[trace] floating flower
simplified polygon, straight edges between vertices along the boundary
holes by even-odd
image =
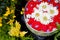
[[[43,2],[38,6],[39,8],[39,10],[44,10],[44,11],[48,10],[48,3],[47,2]]]
[[[44,15],[40,15],[40,22],[45,25],[49,24],[49,23],[53,22],[53,21],[49,15],[47,15],[47,13],[42,14]]]
[[[59,1],[60,0],[55,0],[55,3],[58,3]]]
[[[26,6],[27,10],[25,10],[25,17],[27,20],[26,20],[27,22],[26,23],[28,23],[34,29],[38,31],[43,31],[43,32],[49,33],[55,31],[57,29],[56,23],[58,22],[58,23],[60,23],[60,13],[59,10],[60,10],[60,8],[59,8],[60,6],[59,4],[55,3],[55,1],[53,0],[53,1],[47,0],[47,1],[46,0],[43,0],[38,2],[38,0],[33,0],[33,1],[32,0],[27,4],[27,6]],[[33,10],[32,12],[31,10]],[[35,4],[33,5],[33,4]],[[36,5],[34,6],[34,5]],[[40,28],[42,28],[40,29]],[[58,7],[58,8],[57,8]],[[33,30],[34,31],[34,30]]]
[[[32,22],[31,26],[32,24],[32,28],[33,28],[39,31],[41,30],[41,24],[39,22],[36,21]]]
[[[27,19],[25,19],[27,23],[28,21],[30,20],[26,18]]]
[[[41,11],[40,13],[38,9],[34,9],[35,11],[31,14],[31,18],[33,18],[38,21],[40,17]]]
[[[31,17],[28,22],[28,24],[32,24],[34,21],[33,17],[32,19]]]
[[[43,27],[41,28],[43,32],[47,32],[48,28],[48,27],[44,25],[45,26],[41,26]]]
[[[35,2],[38,0],[33,0]]]
[[[26,17],[29,18],[32,16],[29,14],[27,14]]]
[[[53,17],[57,15],[58,15],[58,11],[56,7],[50,7],[48,11],[48,15],[52,16]]]

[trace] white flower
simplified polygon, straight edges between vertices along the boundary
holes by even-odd
[[[51,5],[48,11],[48,15],[52,16],[53,17],[57,15],[58,15],[58,11],[56,7],[53,7]]]
[[[40,15],[40,22],[45,25],[49,24],[50,22],[54,22],[53,21],[50,16],[46,13],[43,13],[43,15]]]
[[[38,8],[39,6],[39,10],[44,10],[45,12],[48,8],[48,3],[46,2],[41,2],[43,3],[39,4]]]
[[[55,0],[55,3],[58,3],[59,1],[60,0]]]
[[[52,32],[53,32],[58,29],[54,28],[53,28]]]
[[[29,18],[32,16],[29,14],[27,14],[26,17]]]
[[[35,2],[38,0],[33,0]]]
[[[25,18],[25,21],[28,22],[30,20],[27,18]]]
[[[39,16],[43,13],[38,10],[39,9],[34,8],[34,12],[31,14],[31,18],[33,18],[38,21],[39,20]]]
[[[29,13],[27,16],[27,18],[31,18],[29,17],[34,18],[34,20],[38,21],[45,25],[49,24],[49,23],[53,22],[52,16],[53,18],[54,16],[58,15],[58,12],[57,7],[53,7],[53,5],[51,4],[46,3],[48,2],[41,2],[41,4],[35,6],[39,7],[37,8],[32,9],[35,11],[30,15]]]
[[[53,7],[53,4],[49,4],[48,7],[48,8]]]

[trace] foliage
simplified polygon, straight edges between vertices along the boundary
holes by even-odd
[[[26,36],[25,38],[25,34],[28,32],[22,31],[20,30],[21,26],[20,23],[16,20],[15,19],[16,15],[15,17],[15,9],[16,11],[15,3],[16,5],[18,0],[3,0],[5,1],[1,0],[0,1],[0,40],[17,40],[21,39],[22,40],[33,40],[33,38],[29,36],[28,37]]]
[[[55,34],[54,39],[55,40],[59,40],[60,38],[60,24],[57,23],[57,27],[58,31],[57,29],[58,32]]]

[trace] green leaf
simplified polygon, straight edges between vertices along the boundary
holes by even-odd
[[[59,29],[60,31],[60,24],[59,23],[55,23],[57,24],[57,29]]]
[[[16,40],[16,38],[14,37],[10,37],[8,34],[0,33],[0,40]]]
[[[54,39],[55,40],[57,40],[56,36]]]
[[[60,35],[60,33],[58,33],[57,36],[58,38]]]
[[[27,35],[29,36],[23,37],[22,36],[21,40],[34,40],[34,39],[31,35]]]
[[[60,31],[59,33],[55,35],[54,40],[59,40],[57,39],[60,35]]]

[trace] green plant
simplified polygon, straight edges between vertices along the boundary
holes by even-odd
[[[33,40],[33,38],[28,36],[29,37],[25,37],[25,34],[28,32],[22,31],[20,30],[21,26],[19,22],[14,19],[16,16],[15,15],[15,11],[16,9],[15,4],[16,4],[18,0],[3,0],[5,1],[1,0],[0,1],[0,40],[19,40],[19,38],[22,40]]]
[[[55,34],[54,39],[55,40],[56,40],[60,39],[60,24],[57,23],[57,31],[59,31]]]

